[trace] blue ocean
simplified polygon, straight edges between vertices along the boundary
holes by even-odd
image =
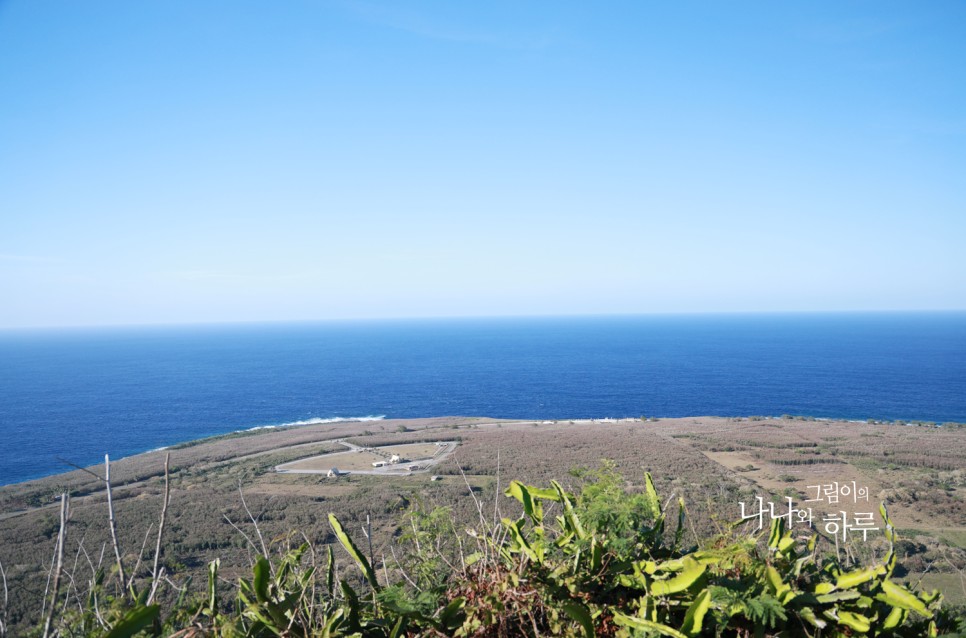
[[[465,415],[536,419],[705,415],[801,415],[855,419],[966,421],[966,313],[904,314],[779,314],[429,320],[23,331],[0,332],[0,485],[69,470],[58,458],[78,464],[96,463],[106,453],[120,457],[196,438],[255,427],[342,418]]]

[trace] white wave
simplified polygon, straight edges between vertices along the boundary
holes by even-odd
[[[379,421],[385,419],[385,415],[367,415],[369,416],[347,417],[313,418],[309,419],[272,425],[265,425],[249,428],[244,431],[254,431],[266,429],[272,429],[302,426],[350,422],[360,422]]]

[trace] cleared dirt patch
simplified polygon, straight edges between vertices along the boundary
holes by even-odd
[[[387,460],[381,456],[367,451],[355,450],[313,457],[280,465],[276,468],[280,471],[327,471],[333,468],[344,471],[372,470],[374,462],[381,462]]]
[[[404,470],[411,464],[419,464],[421,469],[443,457],[455,447],[455,443],[447,442],[444,446],[433,443],[418,443],[366,448],[354,447],[344,452],[316,456],[287,463],[277,466],[276,470],[283,473],[325,473],[336,468],[340,473],[349,472],[358,472],[387,473]]]

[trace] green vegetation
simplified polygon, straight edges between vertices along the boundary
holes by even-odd
[[[344,604],[343,580],[371,607],[372,590],[337,539],[326,515],[333,512],[378,575],[380,610],[395,606],[432,619],[445,601],[476,596],[467,586],[480,540],[509,534],[501,519],[515,520],[524,511],[518,499],[503,497],[510,476],[526,485],[549,486],[555,478],[571,497],[576,517],[592,535],[607,538],[609,562],[635,553],[638,541],[632,531],[650,527],[645,472],[653,474],[655,493],[668,495],[663,546],[672,546],[681,496],[688,506],[679,553],[717,550],[743,541],[728,526],[739,517],[739,502],[763,496],[779,503],[784,493],[800,501],[815,493],[813,485],[854,480],[869,491],[870,501],[852,505],[871,512],[883,500],[901,533],[893,579],[914,591],[941,589],[944,607],[966,604],[966,468],[966,430],[817,421],[692,418],[596,423],[497,422],[459,417],[370,423],[323,424],[209,441],[171,451],[170,502],[158,566],[163,572],[154,603],[159,606],[155,633],[182,631],[193,625],[202,636],[215,633],[203,615],[188,623],[204,597],[210,562],[218,561],[218,613],[227,618],[238,612],[241,580],[251,581],[258,554],[266,556],[272,572],[289,552],[308,544],[293,571],[315,568],[320,580],[326,572],[329,546],[335,553],[335,604]],[[60,494],[70,492],[70,511],[55,629],[84,633],[63,619],[80,615],[93,588],[100,616],[87,635],[101,635],[134,605],[129,588],[120,589],[101,466],[0,488],[0,568],[5,572],[10,600],[0,615],[9,637],[29,636],[50,606],[51,554],[58,539]],[[165,499],[165,453],[156,452],[111,462],[118,545],[126,576],[140,596],[152,583],[160,507]],[[334,478],[273,472],[274,465],[342,448],[338,440],[356,441],[360,446],[405,445],[455,439],[452,427],[459,427],[460,449],[428,474],[391,478],[353,475]],[[880,530],[868,541],[842,544],[840,571],[881,563],[889,544]],[[561,503],[545,500],[545,535],[553,538]],[[544,596],[528,564],[511,570],[535,589],[527,596]],[[841,463],[787,466],[770,459],[835,458]],[[829,537],[818,537],[816,560],[836,550]],[[407,635],[432,634],[427,625],[408,620]],[[839,506],[817,505],[815,527]],[[567,470],[598,465],[602,458],[613,459],[608,471]],[[325,587],[311,589],[318,610]],[[730,624],[721,635],[741,635],[743,630]],[[768,562],[764,539],[754,552]],[[612,610],[635,600],[603,602]],[[255,518],[264,537],[264,549],[250,519]],[[478,635],[511,634],[508,626]],[[811,629],[813,635],[827,637],[834,629]],[[707,578],[721,577],[711,566]],[[544,636],[552,630],[538,623]]]
[[[294,532],[266,544],[254,516],[250,535],[239,530],[255,553],[248,574],[240,577],[232,594],[227,596],[218,559],[209,563],[207,588],[194,594],[188,585],[175,590],[156,561],[149,577],[125,581],[120,557],[114,570],[95,569],[85,587],[78,573],[63,571],[74,589],[60,595],[60,558],[43,620],[39,617],[36,635],[127,637],[142,636],[282,637],[521,636],[661,636],[693,638],[700,636],[877,636],[890,637],[951,635],[966,628],[966,616],[942,605],[941,593],[918,591],[895,581],[898,537],[883,505],[888,551],[883,559],[861,567],[818,552],[815,537],[798,541],[778,517],[767,532],[748,536],[736,526],[700,544],[688,544],[685,500],[678,498],[672,511],[666,510],[648,472],[642,492],[628,493],[613,463],[596,473],[577,472],[586,482],[580,493],[570,493],[554,480],[548,487],[533,487],[514,480],[504,492],[521,515],[490,520],[478,500],[479,524],[458,531],[448,510],[411,507],[391,560],[375,561],[371,545],[359,545],[334,514],[328,516],[331,531],[355,570],[342,576],[331,544],[320,557],[315,545]],[[58,536],[62,550],[68,504],[65,498]],[[390,579],[389,563],[400,577]],[[164,513],[157,540],[160,549]]]

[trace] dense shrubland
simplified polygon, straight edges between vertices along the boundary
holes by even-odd
[[[887,546],[885,556],[864,565],[818,551],[817,537],[796,538],[779,517],[766,532],[748,535],[735,524],[700,543],[688,524],[687,505],[681,498],[662,501],[648,473],[641,491],[627,492],[624,477],[609,463],[597,472],[573,471],[584,487],[572,493],[555,481],[537,488],[514,480],[504,491],[504,502],[483,502],[470,490],[478,516],[474,526],[458,528],[450,511],[409,501],[389,556],[374,556],[370,528],[350,534],[336,515],[327,516],[336,543],[323,546],[297,531],[268,539],[240,494],[249,522],[232,524],[253,557],[247,575],[225,582],[217,558],[208,565],[207,584],[179,581],[158,560],[165,530],[163,507],[156,537],[144,536],[153,565],[126,567],[121,555],[64,557],[64,539],[69,530],[69,498],[62,499],[55,565],[34,634],[50,636],[247,636],[458,636],[744,636],[939,636],[966,630],[966,618],[943,605],[941,593],[916,591],[895,582],[898,537],[883,506]]]

